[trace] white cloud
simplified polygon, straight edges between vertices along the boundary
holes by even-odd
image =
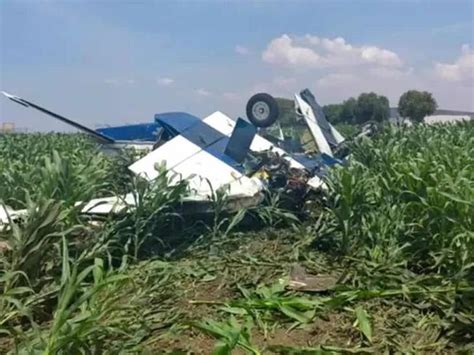
[[[383,66],[392,66],[394,67],[401,66],[402,63],[400,59],[397,54],[389,50],[383,49],[373,46],[369,46],[367,47],[362,47],[356,51],[360,51],[361,56],[365,61]]]
[[[453,64],[441,63],[435,63],[434,69],[437,76],[442,79],[449,81],[463,81],[470,82],[474,81],[474,51],[466,44],[462,46],[462,53],[456,60]]]
[[[321,43],[321,39],[317,36],[313,36],[313,35],[306,34],[305,37],[305,38],[308,42],[309,43],[313,45],[319,45]]]
[[[172,85],[175,81],[174,79],[167,77],[161,77],[163,78],[158,78],[157,81],[158,85],[164,86],[168,86]]]
[[[262,54],[262,59],[266,62],[279,65],[313,67],[320,66],[323,64],[320,57],[313,49],[295,45],[294,40],[288,35],[284,34],[282,36],[272,40]]]
[[[282,65],[271,70],[275,77],[260,80],[248,91],[252,93],[263,91],[268,92],[275,96],[291,97],[292,93],[309,86],[320,102],[324,104],[338,102],[351,97],[356,97],[363,92],[374,92],[387,96],[392,105],[397,105],[400,95],[411,89],[432,92],[441,108],[465,110],[474,110],[474,51],[472,46],[464,45],[461,53],[454,54],[452,61],[442,61],[426,67],[412,67],[402,63],[398,56],[387,53],[385,49],[362,45],[357,47],[341,38],[328,39],[309,35],[296,38],[286,34],[271,42],[261,57],[268,62]],[[312,55],[300,57],[301,51],[297,50],[295,56],[293,51],[295,47],[303,47],[319,57],[315,60],[308,60]],[[299,67],[303,70],[287,71],[288,67]],[[289,57],[283,49],[285,48],[291,52]]]
[[[250,51],[247,47],[240,45],[236,45],[234,49],[236,53],[237,53],[241,55],[246,55],[250,53]]]
[[[364,65],[363,64],[391,67],[398,67],[402,66],[402,61],[396,53],[387,49],[367,45],[359,46],[355,46],[346,42],[344,38],[340,37],[332,39],[309,35],[298,37],[285,34],[272,40],[262,54],[262,60],[268,63],[272,64],[298,68],[331,68]]]
[[[202,88],[195,90],[195,92],[197,95],[204,96],[210,96],[211,94],[212,93],[207,90]]]

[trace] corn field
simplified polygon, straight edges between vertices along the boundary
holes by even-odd
[[[225,354],[470,353],[474,351],[474,125],[473,121],[453,125],[417,126],[406,128],[389,127],[371,139],[366,138],[350,145],[352,153],[347,166],[334,168],[327,178],[328,192],[309,201],[302,211],[286,211],[280,204],[280,196],[270,193],[264,205],[230,215],[222,211],[226,201],[226,192],[216,190],[212,197],[214,215],[209,218],[185,218],[180,212],[180,201],[186,193],[186,183],[170,186],[166,170],[151,184],[136,178],[127,169],[136,152],[111,157],[101,153],[96,145],[80,134],[8,134],[0,136],[0,204],[27,211],[26,216],[0,229],[0,352],[16,354],[113,354],[122,353]],[[137,204],[126,213],[94,220],[81,214],[82,202],[98,197],[118,195],[132,191]],[[319,290],[300,292],[289,287],[290,274],[297,266],[322,279],[333,279],[332,284]]]

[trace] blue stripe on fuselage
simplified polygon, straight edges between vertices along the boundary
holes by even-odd
[[[196,124],[196,123],[201,122],[201,119],[197,117],[187,113],[183,112],[169,112],[167,113],[159,113],[154,115],[155,122],[171,128],[178,134],[182,133],[182,132]]]
[[[224,153],[226,146],[230,138],[218,131],[201,120],[200,120],[191,127],[181,132],[181,136],[198,146],[205,151],[243,174],[244,168],[230,157]]]
[[[132,141],[143,141],[152,142],[156,141],[156,134],[157,130],[161,127],[160,124],[155,122],[156,123],[150,123],[136,124],[123,126],[109,127],[97,129],[96,131],[115,140]]]

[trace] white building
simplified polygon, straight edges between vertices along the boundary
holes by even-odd
[[[427,116],[425,117],[424,122],[428,124],[454,122],[466,120],[470,120],[474,118],[474,112],[453,110],[437,109],[433,115]],[[404,118],[399,115],[398,108],[390,108],[390,116],[389,120],[394,123],[400,123],[404,121]]]

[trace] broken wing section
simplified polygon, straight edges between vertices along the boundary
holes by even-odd
[[[318,149],[320,153],[324,153],[328,155],[333,156],[331,148],[328,142],[325,137],[321,128],[318,124],[314,115],[312,108],[302,99],[300,95],[295,94],[295,100],[302,115],[317,145]]]
[[[331,147],[334,148],[344,141],[343,137],[327,120],[323,110],[316,100],[314,96],[309,89],[305,89],[300,92],[300,98],[304,100],[311,108],[315,122],[317,123],[321,130],[326,140]]]
[[[57,119],[86,133],[91,136],[99,142],[105,144],[111,144],[116,141],[110,137],[109,137],[79,123],[44,108],[31,102],[19,97],[2,91],[2,94],[8,98],[12,101],[28,108],[29,107],[33,108],[41,112]]]

